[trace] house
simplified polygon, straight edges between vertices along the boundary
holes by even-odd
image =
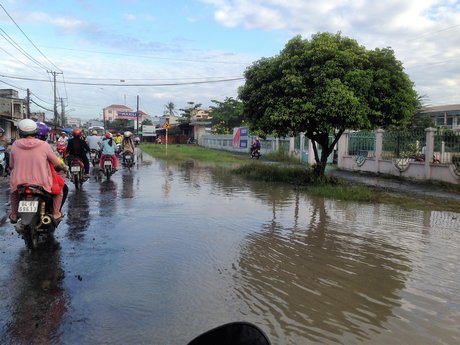
[[[15,136],[15,128],[18,122],[22,119],[26,118],[25,108],[26,101],[18,96],[18,91],[13,89],[0,89],[0,125],[5,131],[7,139]]]
[[[124,105],[113,104],[103,109],[103,119],[104,123],[109,122],[116,120],[126,120],[127,123],[126,126],[127,127],[137,128],[137,122],[139,122],[139,127],[143,120],[150,118],[148,114],[141,110],[137,112],[134,110]]]
[[[446,128],[458,131],[460,131],[460,104],[455,104],[451,105],[436,106],[428,107],[424,107],[420,113],[422,115],[429,115],[434,121],[436,127],[441,128]]]

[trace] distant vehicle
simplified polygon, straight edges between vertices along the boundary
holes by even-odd
[[[91,126],[93,127],[89,127],[88,132],[90,135],[93,131],[97,131],[97,135],[99,136],[103,136],[105,133],[105,131],[104,127],[100,126]]]

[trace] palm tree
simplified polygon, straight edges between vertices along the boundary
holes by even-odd
[[[166,113],[170,115],[170,116],[174,116],[176,114],[175,107],[174,103],[173,102],[169,102],[169,103],[165,105],[166,111]]]

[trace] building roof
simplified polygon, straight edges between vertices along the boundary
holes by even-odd
[[[439,112],[448,111],[460,110],[460,104],[454,104],[450,105],[435,106],[427,107],[423,107],[422,110],[423,113]]]
[[[113,108],[124,109],[132,109],[124,105],[121,105],[113,104],[103,109]]]

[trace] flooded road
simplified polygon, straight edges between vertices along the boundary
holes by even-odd
[[[93,177],[77,192],[71,184],[65,210],[66,218],[57,230],[55,240],[34,253],[29,253],[6,219],[6,205],[0,221],[0,344],[185,344],[197,335],[220,324],[240,320],[252,322],[260,326],[276,344],[460,344],[460,213],[405,210],[391,205],[369,205],[314,198],[289,186],[249,182],[227,173],[225,169],[204,167],[191,163],[180,166],[170,165],[141,153],[133,172],[120,171],[109,181],[98,181]],[[1,181],[0,202],[3,206],[8,198],[7,181]]]

